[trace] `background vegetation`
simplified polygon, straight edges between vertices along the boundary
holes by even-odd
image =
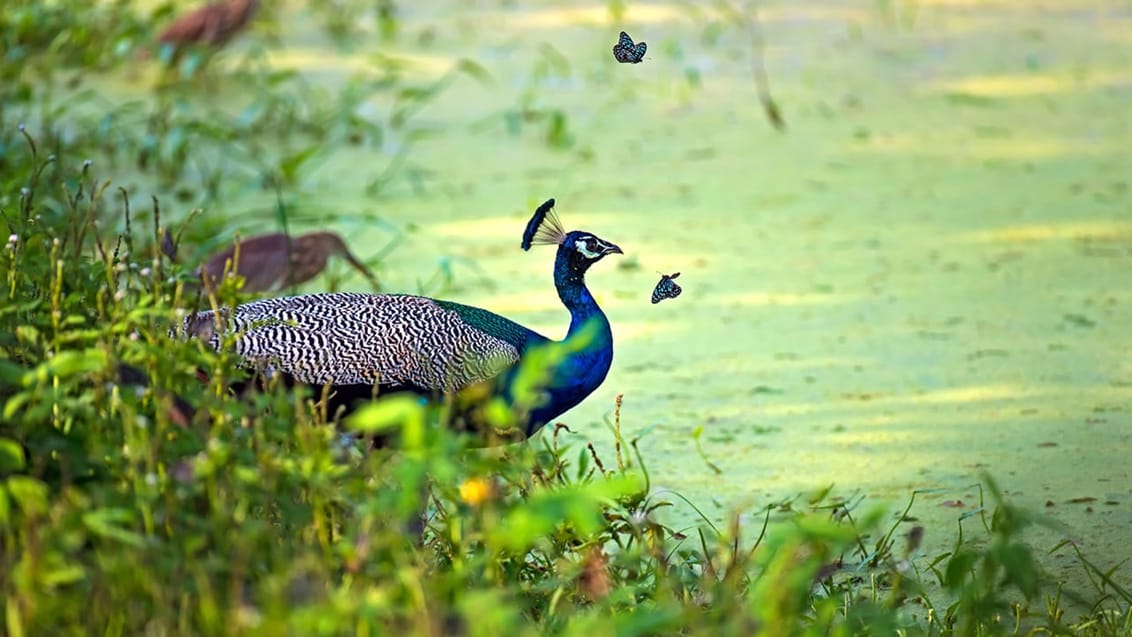
[[[193,56],[171,67],[136,57],[177,4],[13,1],[0,10],[0,209],[3,227],[0,392],[0,593],[6,634],[619,634],[1130,634],[1132,593],[1091,555],[1075,554],[1093,589],[1069,591],[1042,569],[1026,529],[1057,523],[1011,504],[988,475],[978,487],[979,501],[961,516],[945,551],[926,555],[912,506],[926,491],[909,494],[908,508],[896,510],[824,490],[737,511],[721,526],[699,512],[698,504],[655,487],[637,439],[622,434],[619,398],[603,438],[591,441],[561,426],[524,445],[483,452],[442,428],[443,409],[385,400],[345,422],[329,422],[306,395],[275,389],[243,400],[226,392],[238,361],[166,337],[166,327],[196,303],[232,303],[240,297],[232,287],[204,300],[185,290],[195,263],[242,228],[364,224],[387,233],[387,249],[372,251],[372,265],[385,267],[407,230],[374,215],[383,203],[430,188],[430,167],[413,162],[414,143],[446,132],[419,112],[457,81],[494,82],[481,63],[467,59],[424,81],[395,58],[379,56],[346,80],[323,85],[266,63],[287,7],[268,2],[248,42],[214,60]],[[530,88],[482,129],[503,136],[532,135],[547,153],[570,153],[568,162],[587,160],[566,113],[532,87],[570,71],[552,49],[530,65]],[[357,46],[360,37],[402,38],[393,4],[311,2],[308,10],[338,47]],[[352,146],[382,162],[363,183],[342,183],[362,205],[347,213],[319,201],[311,178],[328,149]],[[417,277],[417,291],[441,292],[460,284],[453,259]],[[398,450],[370,451],[357,435],[394,430],[401,436]],[[119,99],[112,87],[140,76],[155,86],[145,99]],[[147,389],[117,383],[119,363],[143,369],[152,381]],[[176,394],[198,408],[188,427],[178,424],[170,411]],[[680,507],[700,523],[676,529],[662,513]],[[225,214],[231,200],[252,201],[249,214]],[[335,270],[318,285],[334,289],[342,279]],[[626,8],[612,2],[601,10],[618,17]]]

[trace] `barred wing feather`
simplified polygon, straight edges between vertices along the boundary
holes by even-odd
[[[232,323],[224,328],[236,332],[235,351],[251,365],[263,365],[309,384],[408,386],[431,391],[451,392],[494,377],[516,362],[527,345],[546,338],[504,318],[476,308],[414,296],[347,293],[328,293],[260,300],[238,306],[232,311],[223,311],[222,322],[230,314]],[[186,322],[186,329],[218,348],[222,344],[212,312],[202,312]]]

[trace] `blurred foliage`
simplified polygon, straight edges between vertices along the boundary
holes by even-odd
[[[139,42],[145,39],[149,30],[148,20],[136,13],[132,0],[117,0],[93,3],[68,0],[45,2],[34,0],[6,0],[0,13],[0,48],[4,53],[4,74],[0,79],[7,81],[18,80],[19,65],[33,65],[40,68],[61,68],[102,69],[112,66],[133,51]],[[51,64],[39,66],[49,60]]]
[[[403,234],[368,210],[327,210],[310,183],[330,148],[360,147],[374,155],[371,180],[357,184],[356,200],[381,198],[403,183],[420,192],[431,172],[409,159],[414,143],[438,131],[416,120],[420,110],[463,75],[487,83],[492,78],[477,63],[462,59],[436,81],[417,81],[403,60],[381,56],[333,90],[313,83],[294,71],[271,68],[260,45],[219,52],[237,58],[236,65],[204,65],[183,78],[166,72],[150,94],[119,96],[96,89],[103,75],[135,77],[162,67],[150,49],[157,25],[167,24],[187,3],[166,2],[152,8],[152,16],[141,15],[132,2],[94,3],[60,0],[54,3],[6,2],[0,12],[0,23],[20,26],[3,31],[10,44],[0,62],[0,173],[13,174],[22,160],[23,130],[35,137],[41,158],[76,156],[118,176],[117,185],[130,193],[155,193],[168,203],[174,219],[184,219],[189,211],[216,208],[233,199],[248,200],[261,193],[272,203],[230,218],[242,227],[209,214],[182,229],[184,242],[180,254],[186,263],[197,263],[231,240],[232,231],[251,227],[261,233],[265,221],[288,233],[292,224],[319,224],[344,220],[389,232],[393,246]],[[0,194],[0,205],[11,206],[18,190]],[[311,6],[312,14],[326,19],[326,5]],[[122,215],[98,220],[121,227]],[[41,202],[57,210],[54,192]],[[272,24],[270,10],[254,24]],[[58,35],[68,29],[84,34],[82,38]],[[382,15],[396,15],[391,4]],[[241,36],[256,42],[254,31]]]
[[[387,169],[358,191],[381,197],[402,169],[410,173],[412,136],[432,133],[413,119],[458,74],[491,79],[475,62],[464,61],[438,82],[415,84],[395,59],[331,92],[250,60],[234,70],[244,102],[224,107],[178,83],[158,87],[151,101],[114,104],[82,85],[84,73],[113,71],[151,30],[132,2],[13,1],[0,10],[4,56],[0,73],[0,598],[5,634],[470,634],[653,635],[1128,634],[1132,627],[1132,595],[1082,554],[1078,558],[1098,590],[1085,617],[1067,617],[1061,588],[1039,569],[1023,533],[1041,519],[1008,503],[987,477],[988,500],[964,519],[979,523],[974,533],[960,525],[952,551],[929,557],[919,549],[924,530],[899,515],[824,492],[735,513],[727,528],[671,529],[659,513],[674,504],[653,491],[645,463],[613,414],[614,458],[604,458],[562,424],[528,443],[485,451],[444,427],[448,409],[395,398],[378,401],[342,423],[321,412],[313,396],[269,383],[262,392],[237,397],[228,388],[245,374],[230,353],[167,337],[167,329],[193,307],[237,302],[236,284],[225,283],[210,299],[185,293],[190,267],[172,260],[184,238],[206,251],[231,231],[231,218],[164,211],[161,205],[206,206],[244,188],[266,191],[277,204],[268,214],[285,226],[304,205],[303,188],[327,144],[357,144],[379,150],[398,140]],[[566,117],[530,93],[515,111],[519,122],[545,121],[549,148],[569,147]],[[150,180],[159,196],[137,202],[112,174]],[[539,364],[519,372],[514,393],[523,401],[538,394]],[[569,75],[564,59],[548,48],[534,74]],[[383,1],[375,17],[385,37],[396,37],[396,6]],[[146,385],[121,383],[120,364],[145,372]],[[376,118],[362,108],[377,95],[387,100],[388,112]],[[399,440],[393,449],[372,449],[366,441],[379,433]],[[194,414],[177,416],[175,397],[193,406]]]

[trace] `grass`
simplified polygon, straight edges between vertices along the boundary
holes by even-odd
[[[166,337],[167,328],[195,304],[224,305],[240,299],[231,285],[206,300],[184,293],[190,267],[170,260],[163,245],[168,232],[191,244],[219,230],[194,216],[172,231],[164,195],[140,204],[103,167],[151,176],[161,192],[191,205],[212,202],[250,179],[217,166],[211,177],[184,167],[217,156],[236,137],[267,159],[252,178],[284,206],[300,196],[323,134],[375,144],[387,128],[407,126],[416,105],[445,86],[351,83],[336,97],[258,70],[252,104],[234,117],[168,91],[142,119],[74,110],[49,81],[30,82],[38,68],[113,66],[82,43],[126,37],[108,26],[61,49],[6,58],[0,77],[25,79],[5,86],[0,116],[0,277],[0,597],[6,634],[444,634],[667,635],[906,634],[949,635],[1046,634],[1117,635],[1132,631],[1132,593],[1084,553],[1076,556],[1096,589],[1073,598],[1041,570],[1025,530],[1048,521],[1007,501],[987,475],[980,505],[960,520],[949,552],[924,556],[911,507],[893,513],[862,498],[836,499],[828,490],[734,513],[726,527],[671,528],[663,522],[662,510],[696,504],[652,489],[647,461],[623,435],[618,404],[611,426],[614,457],[599,456],[592,442],[560,425],[527,443],[484,451],[444,427],[445,409],[386,399],[343,421],[321,412],[313,396],[274,387],[240,398],[227,389],[242,373],[232,355]],[[351,105],[387,88],[397,97],[399,117],[383,126],[357,117]],[[93,8],[64,2],[70,12],[38,12],[19,37],[35,43],[61,19],[82,20]],[[151,383],[142,388],[117,381],[120,363],[144,370]],[[189,426],[178,425],[171,409],[176,394],[197,407]],[[371,450],[364,440],[372,434],[394,435],[395,448]],[[301,130],[300,122],[312,128],[287,139],[272,139],[274,129]],[[547,146],[564,146],[567,134],[549,127]],[[50,112],[38,125],[17,126],[24,115]],[[396,32],[394,11],[382,13],[387,33]],[[371,195],[399,177],[390,170]],[[5,21],[32,8],[4,9]],[[537,386],[533,371],[518,381]],[[64,123],[85,133],[65,135]]]

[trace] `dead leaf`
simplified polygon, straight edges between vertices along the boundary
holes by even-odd
[[[608,558],[600,548],[594,547],[583,557],[582,572],[579,578],[579,585],[583,593],[590,599],[595,601],[606,597],[612,588],[608,571]]]

